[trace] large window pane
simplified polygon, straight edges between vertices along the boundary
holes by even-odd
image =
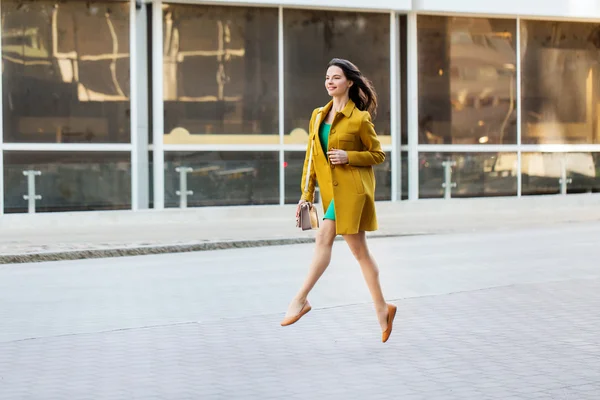
[[[180,207],[180,197],[176,192],[180,190],[180,173],[176,168],[191,168],[186,175],[187,189],[194,192],[186,198],[189,207],[200,206],[279,204],[279,152],[245,152],[211,151],[209,152],[166,152],[165,157],[165,203],[167,207]]]
[[[4,153],[4,169],[5,213],[28,212],[28,201],[23,199],[23,195],[28,195],[28,178],[22,171],[38,171],[42,174],[35,177],[35,192],[43,197],[36,201],[36,212],[99,210],[124,209],[131,209],[131,165],[129,152],[31,152],[9,151]]]
[[[302,193],[303,182],[301,182],[305,155],[305,151],[290,151],[285,153],[284,174],[285,172],[285,200],[286,204],[294,204],[298,202]],[[374,166],[374,171],[376,182],[376,189],[375,196],[377,201],[382,201],[391,200],[391,153],[386,152],[386,160],[381,164]],[[320,201],[319,195],[316,195],[316,201]]]
[[[600,143],[600,31],[596,23],[585,23],[535,21],[521,21],[522,96],[522,142],[526,144],[551,143]]]
[[[279,143],[278,128],[278,12],[277,8],[229,7],[198,5],[171,5],[164,5],[164,89],[165,133],[164,140],[166,144],[275,144]]]
[[[557,194],[561,192],[561,179],[566,176],[566,187],[567,193],[579,193],[600,192],[600,153],[522,153],[522,195]]]
[[[99,1],[90,2],[37,0],[33,1],[2,1],[3,114],[4,138],[5,142],[84,142],[89,143],[130,142],[129,94],[130,90],[129,31],[129,2]]]
[[[334,57],[349,59],[373,82],[379,97],[378,115],[373,122],[383,144],[390,144],[390,130],[390,61],[389,14],[338,12],[318,10],[286,10],[284,12],[285,100],[285,142],[295,144],[306,143],[308,127],[312,111],[317,107],[324,105],[330,100],[324,86],[327,63]]]
[[[516,21],[500,19],[432,16],[420,15],[418,19],[419,83],[419,142],[423,144],[489,144],[516,143]]]
[[[444,197],[444,185],[446,181],[446,168],[450,168],[450,184],[457,184],[451,190],[451,197],[513,196],[517,194],[517,153],[420,153],[419,158],[419,192],[420,198],[439,198]]]

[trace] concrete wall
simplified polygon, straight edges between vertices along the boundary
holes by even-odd
[[[413,0],[413,10],[417,11],[436,12],[469,13],[487,14],[514,15],[537,17],[585,19],[592,20],[600,20],[600,1],[596,0],[508,0],[489,2],[477,0]]]

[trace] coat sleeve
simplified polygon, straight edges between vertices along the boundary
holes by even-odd
[[[347,151],[348,157],[348,164],[355,166],[370,166],[382,163],[385,159],[385,154],[382,150],[381,145],[376,133],[369,113],[364,113],[359,130],[360,138],[365,148],[363,151]]]
[[[310,155],[310,147],[313,142],[313,135],[314,137],[313,126],[314,122],[318,109],[315,109],[311,117],[309,125],[309,137],[305,155],[305,157],[301,182],[301,192],[302,194],[301,199],[306,201],[313,202],[314,200],[314,194],[316,183],[316,175],[314,165],[314,159],[313,161],[309,177],[308,190],[305,191],[306,176],[307,172],[309,159]]]

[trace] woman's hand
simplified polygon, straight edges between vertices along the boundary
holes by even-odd
[[[328,157],[331,163],[336,165],[343,164],[348,164],[348,155],[346,151],[342,150],[335,149],[331,149],[331,150],[327,152]]]
[[[298,203],[296,211],[296,218],[299,218],[300,210],[301,205],[304,203],[306,203],[306,200],[301,199]]]

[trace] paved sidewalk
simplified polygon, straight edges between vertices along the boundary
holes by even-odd
[[[151,254],[304,243],[314,240],[314,231],[303,232],[294,227],[295,206],[219,207],[181,210],[94,212],[17,215],[13,214],[0,217],[0,263],[14,263]],[[383,237],[470,231],[484,231],[532,226],[543,226],[567,222],[600,221],[600,194],[526,197],[522,198],[495,198],[436,200],[397,203],[383,202],[377,205],[380,229],[369,235]]]
[[[369,245],[379,264],[384,293],[399,309],[391,339],[383,345],[369,294],[358,267],[346,245],[336,243],[332,264],[309,297],[314,309],[293,326],[283,328],[278,325],[290,298],[306,274],[306,258],[313,246],[301,245],[178,254],[58,262],[0,266],[0,400],[120,400],[124,399],[197,400],[283,400],[597,400],[600,392],[600,270],[598,266],[600,225],[592,223],[574,223],[536,228],[516,228],[506,231],[420,236],[374,240]]]

